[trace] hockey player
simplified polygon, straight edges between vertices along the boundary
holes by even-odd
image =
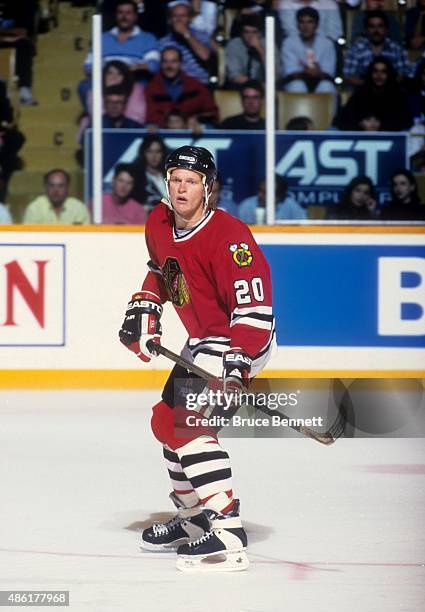
[[[188,339],[182,351],[182,356],[223,379],[224,390],[239,391],[247,386],[250,379],[264,367],[274,347],[274,319],[272,314],[270,273],[268,264],[247,226],[224,211],[215,210],[210,198],[217,171],[215,163],[209,151],[202,147],[184,146],[169,155],[166,161],[166,181],[169,198],[156,206],[148,219],[145,235],[150,258],[147,274],[140,291],[132,296],[119,334],[121,341],[143,361],[150,361],[152,354],[146,346],[149,339],[159,341],[161,334],[160,319],[165,301],[171,302],[188,333]],[[213,429],[175,428],[177,414],[180,425],[187,412],[184,401],[185,393],[195,377],[176,364],[163,390],[162,400],[154,406],[151,424],[154,435],[161,443],[173,490],[170,496],[178,509],[177,515],[167,523],[154,525],[142,532],[142,547],[151,550],[177,550],[177,567],[184,571],[213,570],[242,570],[249,566],[246,554],[247,538],[239,516],[239,501],[234,499],[229,455],[221,446]]]

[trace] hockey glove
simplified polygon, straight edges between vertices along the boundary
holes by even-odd
[[[136,354],[142,361],[147,362],[151,361],[152,354],[147,347],[147,341],[152,339],[159,344],[162,332],[161,325],[159,321],[163,311],[162,304],[151,299],[153,294],[142,292],[133,295],[128,305],[123,324],[119,332],[120,341],[130,350]]]
[[[246,353],[240,352],[237,350],[231,350],[223,353],[223,374],[224,392],[234,392],[238,393],[248,388],[249,383],[252,360]]]

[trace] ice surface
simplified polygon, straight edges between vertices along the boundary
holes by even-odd
[[[226,439],[224,443],[232,457],[235,491],[241,499],[242,516],[250,541],[249,553],[251,566],[248,572],[189,576],[175,570],[175,555],[138,552],[138,531],[152,520],[170,516],[169,485],[160,447],[149,429],[150,408],[160,395],[153,392],[52,392],[3,392],[0,408],[0,590],[69,589],[71,612],[184,612],[423,612],[425,608],[425,445],[422,439],[374,439],[340,440],[329,448],[307,439]]]

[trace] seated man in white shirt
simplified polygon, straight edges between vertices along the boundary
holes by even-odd
[[[280,20],[285,36],[290,36],[297,33],[297,23],[296,14],[301,8],[308,7],[315,8],[320,14],[320,22],[317,32],[335,42],[343,36],[343,25],[340,10],[338,4],[335,0],[278,0],[277,6]]]
[[[335,92],[334,79],[336,67],[336,55],[334,44],[327,38],[321,35],[317,31],[320,17],[318,12],[310,7],[304,7],[297,12],[298,33],[288,37],[283,41],[282,50],[283,82],[285,91],[298,93],[307,92]]]

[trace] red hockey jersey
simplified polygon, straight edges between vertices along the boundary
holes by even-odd
[[[193,357],[200,353],[220,356],[226,348],[239,348],[254,360],[268,353],[274,339],[274,318],[272,312],[272,294],[269,265],[247,226],[222,210],[209,211],[206,217],[188,233],[179,238],[174,225],[174,213],[162,202],[156,206],[149,217],[146,226],[146,241],[151,260],[148,265],[150,269],[143,284],[143,290],[152,292],[163,302],[170,300],[189,335],[188,345]]]

